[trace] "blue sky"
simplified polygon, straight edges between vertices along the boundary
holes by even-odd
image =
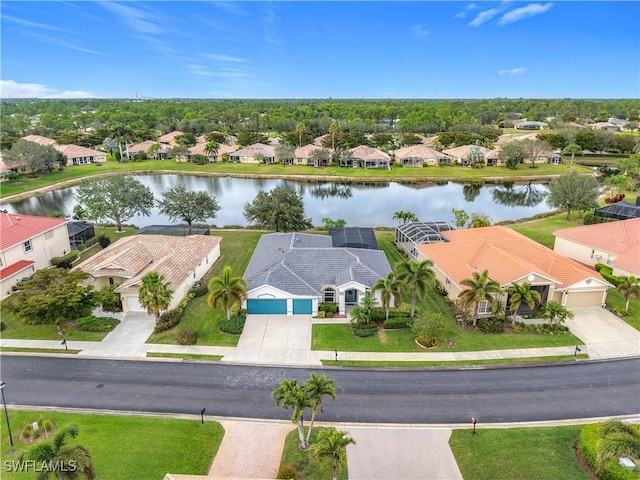
[[[1,1],[1,97],[133,97],[137,95],[158,98],[555,98],[640,98],[640,1],[604,2],[544,1],[458,2],[267,2],[83,1],[15,2]]]

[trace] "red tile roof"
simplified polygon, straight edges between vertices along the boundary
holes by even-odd
[[[0,213],[0,251],[4,250],[18,244],[22,243],[56,227],[68,223],[67,219],[34,216],[6,213]]]
[[[24,137],[21,137],[25,140],[45,146],[47,146],[52,145],[56,143],[53,139],[46,137],[38,135],[28,135]]]
[[[19,260],[19,261],[0,270],[0,280],[3,280],[27,268],[35,263],[34,261],[26,260]]]
[[[533,273],[543,276],[556,283],[557,288],[566,288],[589,278],[602,281],[600,275],[591,269],[572,260],[566,258],[509,228],[498,226],[491,226],[482,228],[455,230],[444,233],[451,242],[418,245],[417,249],[446,273],[448,277],[458,283],[465,278],[470,278],[473,271],[489,270],[489,277],[504,286]]]
[[[640,218],[624,220],[555,230],[554,234],[555,236],[573,241],[619,255],[622,255],[640,244]]]

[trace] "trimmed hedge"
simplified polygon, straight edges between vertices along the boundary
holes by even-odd
[[[113,330],[121,321],[117,319],[112,317],[105,317],[87,316],[77,320],[78,327],[83,331],[96,332],[108,332]]]
[[[156,323],[154,327],[154,333],[158,333],[166,331],[178,325],[182,318],[182,309],[177,308],[164,312],[160,317],[160,322]]]
[[[59,263],[64,261],[68,261],[72,263],[79,257],[79,252],[76,250],[72,250],[72,251],[63,256],[59,257],[53,257],[50,261],[52,266],[56,266],[57,267]]]
[[[410,313],[410,304],[403,304],[398,307],[393,307],[389,309],[389,319],[393,318],[404,317],[409,317]],[[374,307],[371,311],[371,317],[372,321],[384,321],[386,314],[385,309],[381,307]]]
[[[178,343],[181,345],[195,345],[197,342],[197,332],[192,329],[185,329],[178,332]]]
[[[377,326],[356,326],[352,327],[351,332],[354,335],[361,338],[372,337],[377,333]]]
[[[513,329],[513,333],[536,334],[565,334],[569,332],[569,328],[564,325],[552,325],[548,323],[540,324],[526,324],[522,322],[515,322]]]
[[[386,320],[383,325],[385,329],[401,329],[410,328],[413,322],[413,319],[409,317],[397,317],[395,318],[389,318],[389,320]]]
[[[245,326],[246,317],[240,315],[236,315],[228,319],[224,318],[218,321],[218,328],[221,332],[230,334],[239,335],[243,332],[244,324]]]
[[[338,311],[338,307],[336,303],[334,302],[320,302],[317,310],[325,312],[327,314],[332,314],[330,315],[325,315],[329,318]]]
[[[612,268],[606,264],[596,263],[595,268],[601,275],[605,280],[611,283],[616,286],[621,282],[620,278],[612,274]]]
[[[499,319],[492,317],[488,317],[484,318],[481,318],[477,320],[476,328],[482,332],[490,334],[503,333],[505,328],[505,322],[503,319]]]
[[[193,294],[194,298],[203,296],[208,294],[209,293],[208,289],[206,285],[202,285],[198,287],[195,287],[189,290],[189,294]]]
[[[584,426],[580,432],[579,439],[579,449],[585,462],[594,473],[596,469],[596,454],[599,441],[601,437],[600,435],[602,423],[592,424]],[[605,466],[602,472],[598,474],[599,480],[637,480],[637,474],[619,465],[615,459],[611,459]]]

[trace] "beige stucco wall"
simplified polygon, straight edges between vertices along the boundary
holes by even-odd
[[[576,242],[572,240],[556,237],[554,244],[554,251],[566,257],[587,265],[593,266],[597,263],[607,264],[607,262],[615,259],[616,255],[609,252]]]
[[[36,270],[42,269],[51,266],[50,260],[54,257],[58,257],[70,252],[71,248],[70,246],[67,225],[63,224],[52,229],[42,234],[37,235],[31,238],[31,250],[25,253],[24,244],[20,243],[0,252],[0,256],[3,267],[9,266],[21,260],[30,260],[34,262],[34,266]]]
[[[12,275],[0,280],[0,300],[3,300],[9,296],[12,292],[11,288],[17,284],[21,279],[27,276],[32,275],[35,271],[33,264],[25,269]]]

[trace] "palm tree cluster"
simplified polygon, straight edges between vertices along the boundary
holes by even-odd
[[[334,400],[336,396],[335,381],[324,374],[320,375],[312,372],[306,382],[300,384],[297,379],[282,380],[279,386],[271,394],[272,398],[277,406],[281,406],[285,409],[292,409],[291,421],[297,425],[299,440],[299,449],[306,450],[309,445],[309,441],[316,415],[318,411],[323,412],[323,397],[328,396]],[[304,415],[306,409],[310,409],[311,415],[310,425],[306,437],[304,430]]]
[[[346,452],[346,447],[351,444],[355,445],[356,441],[347,436],[347,432],[340,431],[332,427],[318,432],[317,441],[310,449],[311,458],[315,461],[323,459],[330,459],[332,466],[332,476],[333,480],[337,480],[339,471],[345,468],[347,463]]]
[[[416,222],[418,221],[418,217],[413,213],[409,211],[396,211],[393,216],[393,220],[398,220],[400,224],[401,223],[404,224],[412,222]]]

